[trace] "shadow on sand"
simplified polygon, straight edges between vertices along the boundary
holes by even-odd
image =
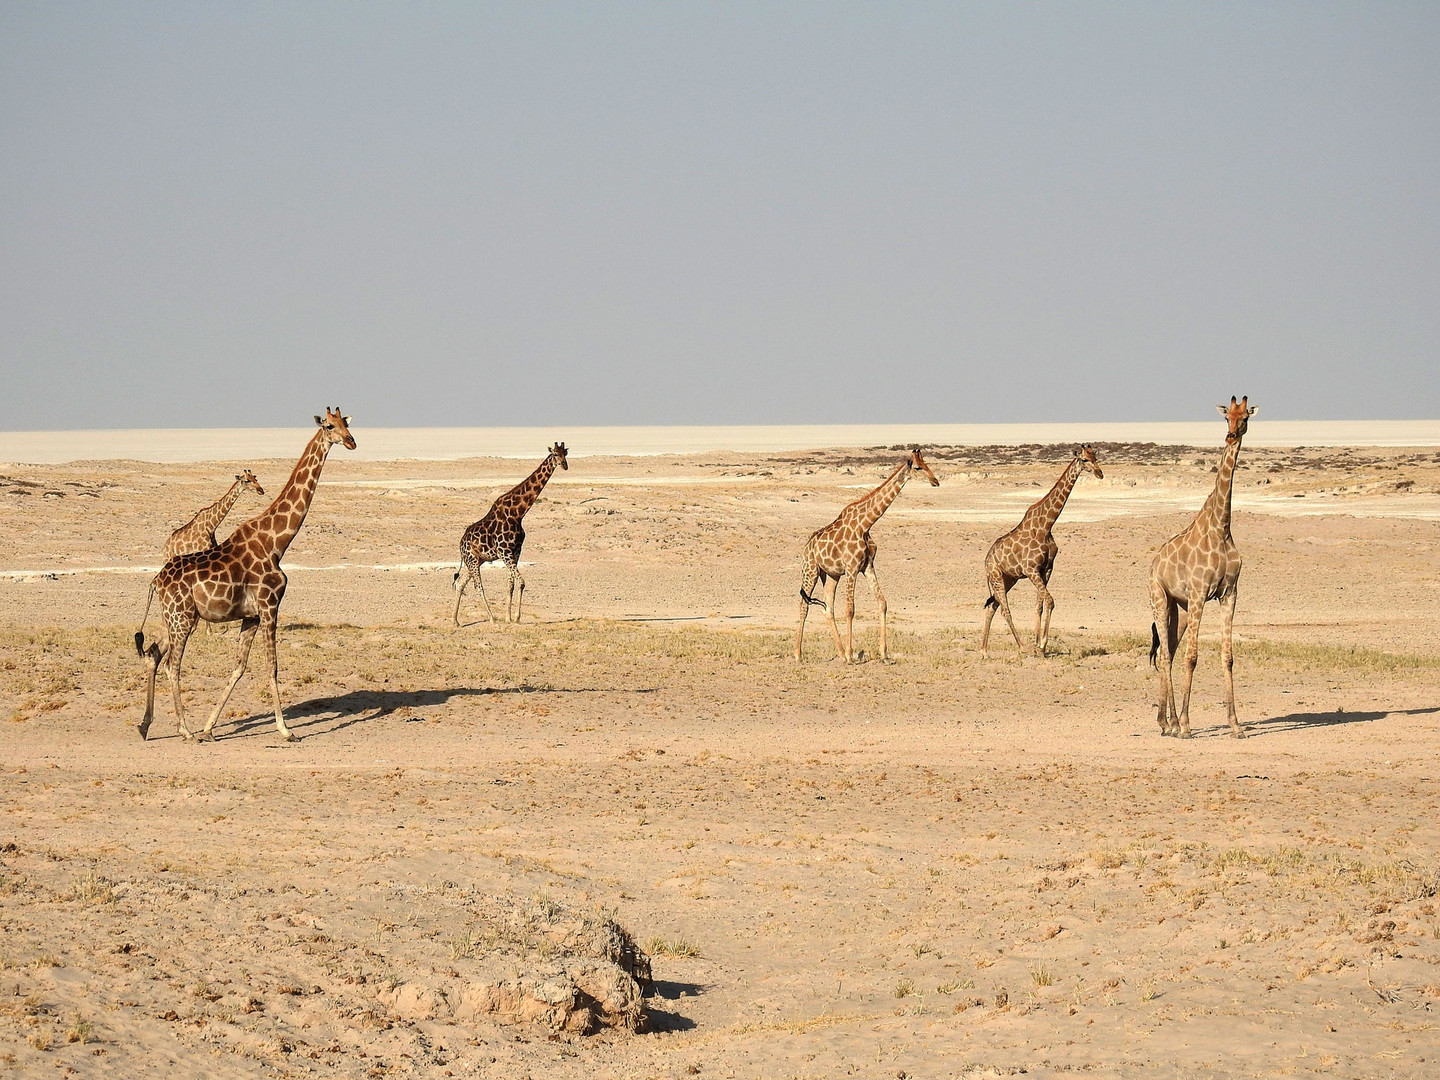
[[[649,694],[658,692],[659,687],[621,688],[599,687],[562,688],[523,684],[515,687],[459,687],[405,691],[375,690],[358,690],[334,696],[318,697],[288,706],[285,711],[287,726],[301,739],[317,735],[334,733],[355,725],[369,722],[400,712],[444,704],[457,698],[520,694],[549,695],[592,694]],[[275,733],[273,714],[267,712],[241,718],[222,734],[217,730],[217,736],[225,738],[260,737]]]
[[[650,993],[645,1030],[651,1032],[687,1031],[697,1026],[694,1020],[679,1013],[654,1007],[656,999],[668,1002],[677,1001],[687,996],[694,997],[704,992],[706,988],[699,984],[660,980],[655,980]]]
[[[1339,710],[1327,712],[1296,712],[1249,722],[1245,726],[1249,728],[1249,737],[1256,737],[1285,732],[1376,721],[1389,716],[1408,716],[1440,713],[1440,706],[1402,710],[1352,711]],[[1218,724],[1202,731],[1195,731],[1194,736],[1200,738],[1229,738],[1231,734],[1228,724]]]

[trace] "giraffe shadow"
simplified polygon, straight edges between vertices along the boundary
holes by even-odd
[[[1348,711],[1340,710],[1324,712],[1296,712],[1249,722],[1245,724],[1251,737],[1342,725],[1373,722],[1391,716],[1403,716],[1424,715],[1440,713],[1440,706],[1405,710]],[[1228,724],[1218,724],[1207,730],[1194,732],[1198,738],[1228,738],[1232,735]]]
[[[336,733],[356,725],[367,723],[401,712],[446,704],[453,699],[499,695],[530,694],[542,695],[597,694],[650,694],[659,692],[659,687],[614,688],[610,687],[581,687],[571,688],[522,684],[508,687],[457,687],[403,691],[377,690],[360,690],[314,698],[286,706],[286,725],[301,738]],[[238,719],[223,735],[227,738],[263,737],[274,733],[274,713],[264,712]],[[416,715],[415,720],[426,719]]]

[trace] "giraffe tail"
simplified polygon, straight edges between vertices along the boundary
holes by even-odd
[[[143,658],[145,654],[144,645],[144,626],[148,618],[148,612],[152,604],[155,588],[155,584],[152,579],[147,597],[147,601],[140,626],[134,635],[135,647],[139,656]]]
[[[1152,622],[1152,643],[1150,653],[1150,661],[1153,667],[1158,666],[1157,662],[1157,658],[1160,647],[1160,640],[1157,623]]]
[[[807,605],[817,605],[825,609],[826,605],[823,600],[816,598],[811,595],[803,588],[799,592],[800,597],[805,601]]]
[[[993,594],[988,596],[981,609],[999,608],[998,602]]]

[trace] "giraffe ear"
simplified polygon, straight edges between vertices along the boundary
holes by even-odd
[[[1229,412],[1229,407],[1225,405],[1221,404],[1216,406],[1218,412],[1223,416],[1228,418]]]
[[[324,422],[320,415],[315,415],[314,419],[317,426],[322,426]]]
[[[1258,413],[1258,406],[1249,406],[1247,413],[1247,417],[1252,417]]]
[[[344,416],[342,419],[346,426],[348,427],[352,421],[352,417],[348,416]]]

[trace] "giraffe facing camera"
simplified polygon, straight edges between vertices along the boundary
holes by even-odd
[[[1221,653],[1225,679],[1227,719],[1235,738],[1244,738],[1248,730],[1238,723],[1234,699],[1232,629],[1237,600],[1238,580],[1244,563],[1231,535],[1231,504],[1234,474],[1242,441],[1248,427],[1248,419],[1258,412],[1244,396],[1237,402],[1233,395],[1229,404],[1216,406],[1227,422],[1226,445],[1219,464],[1214,489],[1190,526],[1165,543],[1157,553],[1150,569],[1150,594],[1153,614],[1151,660],[1160,674],[1157,719],[1162,735],[1190,738],[1189,706],[1194,672],[1197,665],[1200,625],[1205,603],[1213,599],[1222,603],[1223,632]],[[1173,662],[1182,632],[1185,636],[1185,671],[1180,706],[1177,711],[1173,682]]]

